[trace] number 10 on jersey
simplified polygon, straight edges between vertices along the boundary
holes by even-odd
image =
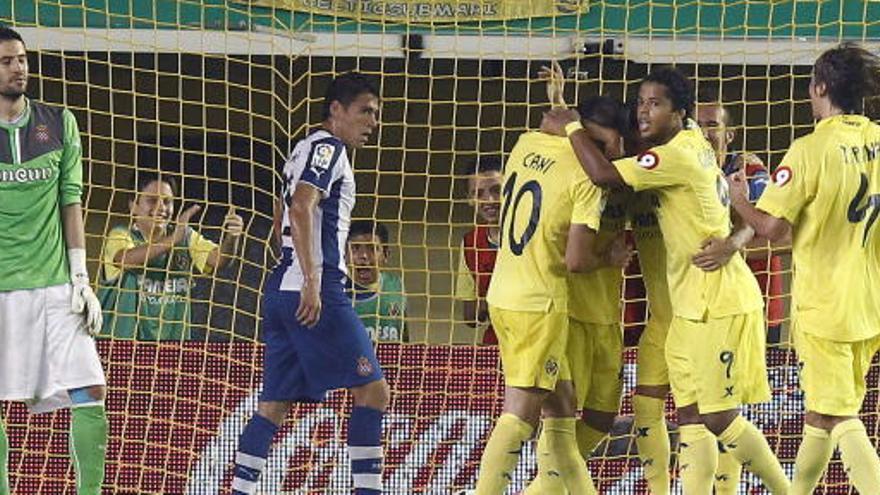
[[[536,232],[541,213],[542,191],[540,183],[536,180],[528,180],[517,187],[518,172],[513,172],[503,186],[503,202],[501,222],[501,232],[499,249],[503,247],[505,243],[509,244],[510,251],[515,255],[520,256],[528,243]],[[521,233],[515,231],[517,211],[523,198],[527,193],[531,195],[532,206],[527,225]]]

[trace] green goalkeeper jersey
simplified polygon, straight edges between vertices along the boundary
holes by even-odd
[[[0,219],[0,291],[6,291],[39,288],[67,283],[70,279],[62,224],[61,207],[81,202],[82,184],[81,144],[76,120],[70,111],[27,99],[25,113],[14,123],[0,122]]]

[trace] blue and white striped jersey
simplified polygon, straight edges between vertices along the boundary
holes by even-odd
[[[355,199],[355,186],[353,170],[343,142],[325,130],[318,130],[298,142],[284,167],[283,178],[284,211],[282,217],[282,236],[283,258],[268,281],[269,289],[297,291],[303,287],[303,275],[295,251],[291,234],[289,211],[294,191],[298,187],[313,187],[319,190],[322,198],[315,209],[313,221],[312,251],[316,263],[322,269],[322,291],[343,291],[347,276],[347,269],[345,261],[345,250]]]

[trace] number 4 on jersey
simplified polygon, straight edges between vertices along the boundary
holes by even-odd
[[[868,177],[864,174],[860,174],[860,186],[855,196],[851,201],[847,213],[848,220],[852,223],[859,223],[867,218],[863,236],[863,247],[867,242],[871,228],[880,216],[880,194],[868,194],[869,184]]]

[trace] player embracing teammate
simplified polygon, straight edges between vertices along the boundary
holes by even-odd
[[[801,368],[800,378],[807,408],[802,441],[796,459],[792,493],[798,495],[812,494],[837,447],[852,483],[863,494],[880,495],[880,460],[858,415],[863,402],[870,363],[880,347],[880,264],[880,236],[875,224],[880,213],[880,127],[862,114],[864,99],[880,95],[880,59],[858,45],[846,43],[823,53],[815,62],[809,89],[812,112],[818,122],[813,132],[794,141],[757,205],[748,203],[746,179],[740,173],[730,178],[732,202],[738,213],[762,236],[774,241],[793,235],[793,337]]]

